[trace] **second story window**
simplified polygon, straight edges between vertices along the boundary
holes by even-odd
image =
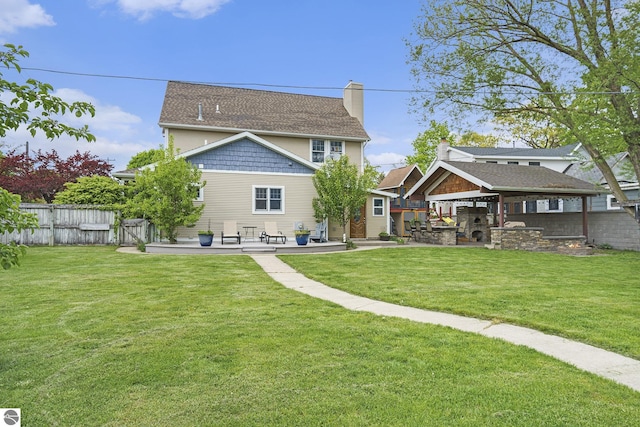
[[[324,140],[313,139],[311,142],[311,152],[312,162],[319,163],[323,163],[327,157],[331,155],[333,158],[337,158],[341,156],[344,152],[344,141]]]

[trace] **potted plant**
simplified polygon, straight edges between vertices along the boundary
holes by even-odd
[[[214,234],[211,230],[210,222],[210,218],[208,222],[208,227],[206,231],[202,230],[198,231],[198,235],[200,244],[202,246],[211,246],[213,241]]]
[[[213,241],[214,233],[210,230],[199,230],[198,233],[199,242],[201,246],[211,246]]]
[[[305,245],[308,243],[310,232],[310,230],[304,229],[298,229],[294,231],[294,232],[297,244],[300,245]]]
[[[420,219],[414,218],[410,220],[410,226],[413,232],[420,228],[421,224],[421,223]]]
[[[390,239],[390,235],[386,232],[384,231],[379,233],[379,237],[381,241],[389,241]]]

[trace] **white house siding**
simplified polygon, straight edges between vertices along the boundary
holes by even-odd
[[[265,221],[273,221],[277,223],[280,230],[289,237],[293,239],[294,223],[302,221],[307,228],[315,229],[315,222],[311,200],[317,195],[310,176],[275,174],[203,171],[202,177],[207,183],[204,189],[204,201],[195,204],[204,203],[205,208],[200,220],[194,228],[180,228],[179,233],[179,239],[197,239],[197,231],[207,229],[209,222],[215,235],[214,239],[218,239],[225,220],[236,220],[240,231],[244,234],[243,226],[256,226],[255,232],[256,236],[263,230]],[[284,214],[253,213],[253,185],[284,187]]]

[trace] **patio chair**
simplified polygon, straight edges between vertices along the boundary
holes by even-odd
[[[265,229],[262,236],[266,241],[267,244],[269,244],[271,238],[275,239],[276,244],[279,238],[283,244],[286,243],[286,236],[282,232],[277,229],[277,222],[266,222],[265,220],[264,226],[265,224]]]
[[[459,237],[465,237],[466,235],[466,227],[467,221],[461,221],[458,225],[456,232],[456,236]]]
[[[316,223],[316,227],[314,233],[310,234],[309,239],[314,242],[320,243],[327,242],[327,225],[326,221],[322,221],[324,222]]]
[[[223,245],[225,239],[232,239],[236,240],[239,245],[241,242],[241,237],[240,233],[237,228],[237,224],[236,221],[224,221],[223,230],[221,234],[221,244]]]

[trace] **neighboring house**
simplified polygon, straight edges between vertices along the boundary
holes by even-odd
[[[634,177],[632,166],[630,162],[628,153],[622,152],[608,157],[607,162],[628,199],[636,201],[640,199],[639,183]],[[574,163],[568,167],[565,173],[569,175],[601,186],[609,190],[609,186],[600,170],[591,161],[583,160],[583,161]],[[598,197],[591,198],[591,210],[596,211],[618,211],[622,210],[613,194],[603,194]]]
[[[207,229],[209,222],[217,238],[225,220],[236,220],[239,227],[256,227],[256,235],[262,230],[265,221],[276,222],[279,230],[292,238],[295,225],[302,222],[306,228],[314,229],[316,223],[311,201],[317,195],[311,178],[327,159],[346,155],[362,172],[364,168],[364,147],[369,138],[363,126],[364,119],[363,88],[361,84],[351,83],[345,88],[343,98],[316,96],[171,81],[168,83],[159,122],[166,140],[171,136],[180,155],[202,170],[202,180],[206,182],[196,203],[205,203],[205,210],[198,224],[193,228],[182,228],[178,238],[195,238],[198,229]],[[352,220],[346,234],[352,238],[377,238],[379,231],[388,231],[389,217],[389,200],[396,195],[373,189],[361,213]],[[342,239],[342,227],[329,222],[328,239]]]
[[[411,233],[405,230],[403,225],[405,221],[409,221],[415,218],[420,218],[423,222],[426,218],[427,212],[426,202],[423,200],[413,200],[405,199],[404,196],[423,176],[422,172],[416,164],[390,170],[378,186],[378,190],[394,193],[399,196],[395,199],[391,200],[390,208],[390,212],[392,220],[392,232],[397,235],[402,236],[407,236]]]
[[[493,148],[471,147],[455,147],[448,146],[439,148],[447,150],[447,160],[454,161],[460,161],[488,163],[524,165],[535,166],[542,166],[560,172],[564,173],[569,166],[580,159],[583,155],[580,144],[572,144],[570,145],[548,149],[516,148],[497,147]]]

